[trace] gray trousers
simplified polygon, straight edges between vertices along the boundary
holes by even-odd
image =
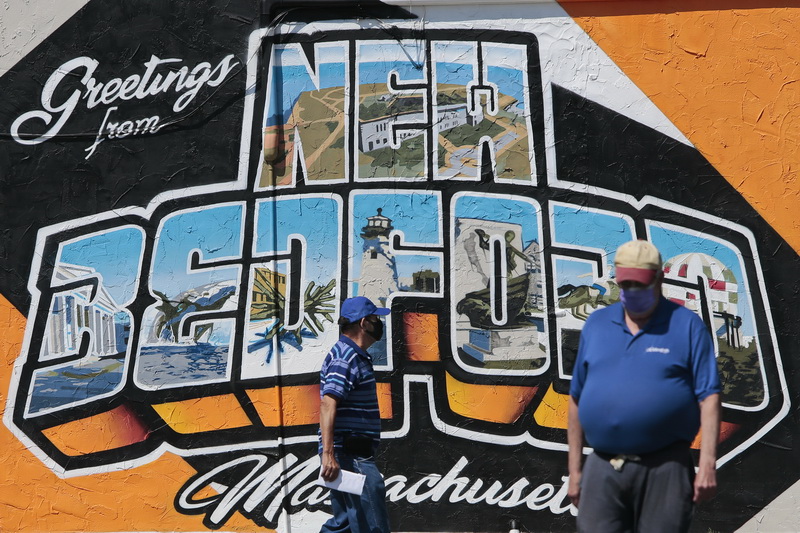
[[[646,455],[639,461],[626,461],[619,472],[609,462],[610,456],[594,453],[587,458],[581,478],[581,490],[577,522],[579,533],[672,533],[688,531],[693,511],[693,499],[694,466],[687,444]]]

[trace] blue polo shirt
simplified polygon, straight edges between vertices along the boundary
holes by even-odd
[[[695,313],[662,297],[653,316],[643,329],[634,337],[625,323],[623,306],[618,303],[592,313],[582,330],[580,344],[571,382],[570,394],[578,403],[579,418],[589,445],[598,450],[609,453],[641,454],[655,451],[681,440],[692,441],[700,428],[700,412],[698,402],[710,395],[721,391],[712,340],[704,323]]]
[[[342,335],[325,358],[320,373],[320,399],[329,394],[339,400],[334,427],[334,449],[341,449],[345,434],[354,434],[371,438],[376,449],[379,443],[381,427],[376,385],[371,356],[348,337]],[[322,447],[320,431],[319,450],[321,454]]]

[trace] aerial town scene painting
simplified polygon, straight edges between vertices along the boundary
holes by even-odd
[[[532,141],[527,100],[528,91],[527,72],[521,68],[527,50],[523,46],[486,43],[433,42],[433,66],[426,65],[425,52],[418,41],[388,42],[359,42],[355,66],[358,83],[351,90],[356,92],[357,161],[352,163],[344,142],[349,134],[347,116],[347,48],[340,44],[326,44],[315,47],[318,64],[313,69],[300,46],[288,44],[274,47],[271,59],[270,98],[265,117],[264,138],[264,162],[260,176],[260,186],[288,186],[294,183],[298,174],[310,181],[334,181],[344,179],[351,164],[355,164],[356,180],[382,179],[415,180],[427,178],[428,158],[433,156],[436,179],[478,180],[483,164],[492,164],[497,181],[529,182],[532,178]],[[432,104],[435,120],[426,120],[428,97],[425,87],[432,83],[437,87]],[[429,135],[435,135],[435,150],[429,150]],[[484,161],[481,147],[486,142],[489,160]]]

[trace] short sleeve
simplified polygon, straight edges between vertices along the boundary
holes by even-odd
[[[692,339],[692,358],[693,386],[696,399],[700,401],[713,394],[721,393],[721,387],[712,339],[703,322],[698,318],[692,321],[690,328]]]
[[[352,361],[356,354],[351,353],[349,357],[345,358],[341,357],[334,357],[328,366],[322,385],[321,396],[331,395],[340,400],[345,399],[353,388],[357,385],[359,376],[357,365]]]

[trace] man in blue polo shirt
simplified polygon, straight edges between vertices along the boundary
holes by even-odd
[[[321,532],[386,533],[390,531],[385,499],[385,487],[383,479],[375,464],[374,456],[380,441],[380,415],[372,359],[365,350],[383,337],[383,325],[380,316],[389,314],[389,308],[378,308],[368,299],[362,296],[347,299],[342,305],[339,321],[341,336],[326,357],[320,373],[320,392],[321,400],[319,446],[321,461],[320,477],[328,481],[336,479],[342,469],[366,475],[363,491],[360,496],[331,489],[332,516],[322,527]]]
[[[688,531],[694,504],[713,497],[716,491],[716,455],[720,418],[720,386],[712,340],[706,326],[696,314],[664,298],[661,294],[663,276],[661,254],[650,242],[639,240],[622,244],[615,255],[615,273],[622,301],[591,314],[583,329],[571,384],[568,421],[569,462],[569,495],[578,510],[578,530],[582,532],[675,532]],[[690,444],[700,429],[702,435],[697,475],[690,452]],[[583,437],[594,450],[582,466]]]

